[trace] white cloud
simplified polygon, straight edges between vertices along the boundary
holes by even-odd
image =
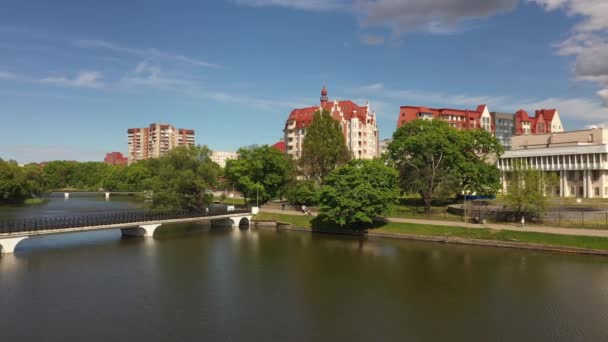
[[[558,54],[575,56],[574,72],[576,80],[588,81],[596,83],[602,88],[597,94],[602,98],[604,105],[608,107],[607,93],[608,85],[608,1],[604,0],[528,0],[544,7],[547,11],[551,11],[560,9],[565,11],[567,15],[581,17],[580,21],[573,29],[571,36],[564,41],[556,45]]]
[[[605,106],[608,107],[608,89],[603,89],[597,92],[597,93],[603,101]]]
[[[233,0],[238,4],[255,7],[268,6],[281,6],[300,10],[319,11],[332,11],[349,12],[358,17],[362,26],[366,27],[373,26],[388,27],[393,31],[392,35],[395,37],[404,32],[421,31],[436,34],[445,34],[457,31],[462,24],[472,20],[490,17],[503,12],[512,10],[517,6],[518,0],[382,0],[244,0]]]
[[[74,42],[78,47],[104,49],[129,54],[145,58],[157,58],[198,66],[212,68],[218,68],[221,67],[217,64],[209,62],[199,59],[177,54],[166,52],[153,48],[142,49],[123,46],[113,43],[101,40],[82,39]]]
[[[61,77],[54,76],[50,77],[46,77],[39,80],[40,83],[74,87],[91,88],[99,88],[103,86],[103,84],[101,81],[101,75],[99,72],[91,71],[87,71],[83,72],[80,72],[76,77],[72,78],[60,76]]]
[[[360,40],[365,44],[370,45],[379,45],[384,44],[385,40],[384,36],[371,34],[364,34],[360,36]]]
[[[131,88],[141,86],[175,91],[181,93],[191,92],[193,88],[197,88],[197,82],[193,80],[179,77],[173,75],[169,75],[162,71],[161,67],[144,60],[137,65],[133,71],[128,73],[119,81],[119,85]]]
[[[232,0],[238,4],[253,7],[276,6],[284,7],[302,10],[317,11],[326,11],[346,8],[350,2],[349,0]]]

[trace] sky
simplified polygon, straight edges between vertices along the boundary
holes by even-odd
[[[127,129],[161,122],[196,130],[196,143],[227,152],[252,144],[272,144],[279,140],[287,117],[293,108],[319,104],[321,86],[326,85],[331,99],[351,99],[363,106],[368,101],[377,115],[381,138],[389,138],[395,130],[400,105],[475,109],[478,104],[488,104],[490,111],[511,112],[522,109],[557,108],[567,131],[608,123],[608,0],[289,0],[117,1],[57,0],[53,1],[3,0],[0,4],[0,157],[23,163],[58,159],[101,161],[107,151],[127,152]]]

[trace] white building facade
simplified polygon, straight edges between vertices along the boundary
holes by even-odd
[[[504,154],[496,163],[502,174],[504,192],[508,191],[506,180],[508,172],[513,171],[515,165],[519,163],[533,169],[555,173],[559,178],[559,183],[553,190],[553,195],[563,197],[594,198],[608,198],[608,129],[598,128],[585,130],[513,137],[511,149]]]
[[[368,159],[372,159],[379,156],[379,133],[376,120],[376,114],[371,111],[369,103],[364,106],[359,106],[350,100],[340,101],[337,100],[329,101],[327,95],[327,91],[324,86],[321,92],[321,100],[319,106],[308,107],[293,110],[287,120],[284,130],[284,140],[286,148],[285,154],[297,160],[301,156],[303,142],[306,132],[307,127],[310,126],[316,111],[325,110],[329,111],[334,119],[339,122],[342,128],[346,144],[353,158]]]
[[[213,151],[211,157],[212,161],[220,165],[223,169],[226,165],[226,161],[234,159],[238,159],[238,153],[234,152],[217,151]]]

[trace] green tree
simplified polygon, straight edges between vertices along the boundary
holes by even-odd
[[[211,150],[205,146],[189,147],[182,146],[173,149],[165,156],[146,163],[152,176],[146,179],[143,186],[153,193],[150,205],[153,210],[158,211],[187,210],[202,211],[213,201],[211,190],[217,182],[217,178],[220,173],[220,167],[210,159]]]
[[[235,188],[245,196],[245,199],[257,197],[263,204],[270,199],[283,195],[286,186],[292,178],[293,170],[291,161],[281,152],[278,149],[265,145],[260,147],[246,148],[239,149],[239,158],[234,160],[227,161],[224,172],[225,176]]]
[[[535,215],[545,212],[548,201],[548,194],[553,194],[553,188],[559,183],[559,178],[557,174],[549,172],[544,172],[528,166],[527,164],[515,161],[512,165],[512,171],[506,173],[506,194],[504,198],[508,206],[516,211],[518,216],[529,214]]]
[[[350,154],[347,148],[344,137],[342,128],[339,122],[333,119],[331,113],[326,110],[314,112],[314,117],[310,125],[306,130],[306,134],[303,141],[302,152],[299,162],[300,169],[304,176],[321,184],[327,174],[328,174],[337,167],[346,163],[350,158]]]
[[[487,194],[495,194],[500,185],[500,174],[493,161],[502,153],[502,148],[498,141],[487,132],[482,130],[457,130],[441,120],[413,120],[400,128],[393,134],[393,141],[388,147],[387,160],[399,170],[402,188],[405,192],[418,193],[423,199],[426,213],[430,212],[432,200],[447,192],[457,192],[462,190]]]
[[[0,158],[0,203],[14,203],[22,201],[30,196],[30,192],[27,185],[27,181],[21,167],[14,161],[5,161]]]
[[[308,206],[315,205],[319,202],[320,190],[314,181],[308,180],[293,182],[288,188],[285,195],[289,203],[300,205],[306,205]]]
[[[320,202],[320,220],[343,227],[348,226],[349,228],[360,227],[373,222],[374,218],[388,211],[391,205],[395,203],[399,195],[398,182],[398,173],[394,169],[387,166],[379,160],[352,160],[347,164],[336,169],[327,176],[321,189]]]

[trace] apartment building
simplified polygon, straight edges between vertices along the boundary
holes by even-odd
[[[300,158],[302,151],[302,145],[306,133],[306,129],[310,126],[316,111],[325,110],[329,111],[334,119],[339,122],[343,132],[346,144],[349,150],[354,158],[369,159],[376,158],[379,154],[379,133],[376,120],[376,114],[371,111],[369,103],[364,106],[360,106],[349,100],[339,100],[329,101],[327,89],[323,86],[319,105],[304,108],[294,109],[290,114],[286,122],[284,130],[284,140],[287,155],[295,159]]]
[[[222,167],[223,169],[226,165],[226,162],[229,160],[238,158],[238,153],[234,152],[217,151],[213,151],[211,157],[212,161],[216,163]]]
[[[128,159],[130,164],[139,160],[143,160],[151,158],[157,158],[164,155],[176,146],[195,146],[195,134],[194,130],[186,129],[178,129],[168,124],[153,123],[145,128],[132,128],[128,129]]]

